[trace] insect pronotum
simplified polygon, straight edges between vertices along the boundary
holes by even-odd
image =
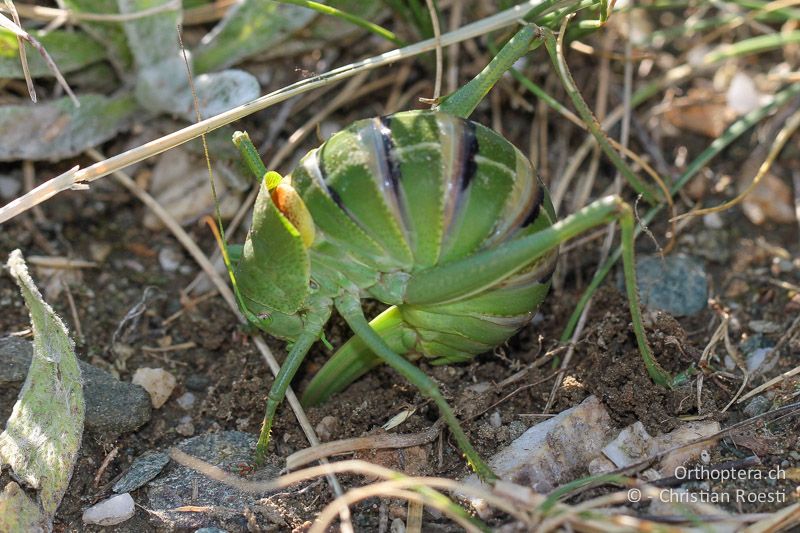
[[[433,364],[460,362],[496,347],[529,322],[547,292],[559,244],[589,229],[618,219],[621,225],[626,286],[638,344],[654,380],[665,380],[647,347],[636,295],[632,248],[634,221],[630,206],[616,196],[605,197],[558,222],[547,192],[526,157],[500,134],[465,118],[511,63],[527,51],[538,33],[526,26],[510,41],[474,83],[466,85],[434,111],[409,111],[355,122],[306,155],[295,170],[285,178],[266,170],[245,133],[234,137],[252,171],[262,180],[251,228],[232,275],[239,304],[248,319],[266,332],[291,342],[291,349],[270,391],[256,458],[259,463],[265,459],[273,417],[291,380],[311,346],[319,339],[334,307],[355,333],[316,375],[303,396],[304,403],[320,402],[381,362],[389,364],[436,404],[471,466],[486,480],[495,477],[470,443],[435,383],[409,360],[425,357]],[[364,319],[360,299],[373,298],[391,306],[371,322]]]

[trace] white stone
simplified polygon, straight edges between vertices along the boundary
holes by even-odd
[[[137,369],[132,379],[132,383],[142,386],[150,394],[152,406],[157,409],[161,407],[167,400],[176,386],[176,379],[172,374],[165,370],[160,368],[150,368],[145,367]]]
[[[507,481],[530,487],[538,492],[545,493],[562,483],[572,480],[577,473],[582,473],[589,462],[600,453],[603,447],[613,438],[613,426],[610,416],[596,396],[590,396],[580,404],[530,428],[522,435],[487,461],[494,472]],[[473,474],[464,479],[467,484],[479,484],[478,476]]]
[[[20,179],[8,176],[0,176],[0,199],[9,200],[16,198],[21,190],[22,184]]]
[[[741,115],[745,114],[759,107],[761,96],[753,80],[746,74],[742,72],[737,72],[732,79],[726,95],[727,102],[728,106],[736,112]]]
[[[653,447],[653,439],[646,430],[641,422],[639,421],[623,429],[617,437],[602,450],[604,455],[610,460],[619,468],[625,467],[644,459],[652,453]]]
[[[175,272],[180,266],[182,259],[183,259],[182,254],[173,248],[169,247],[163,247],[158,254],[158,260],[160,265],[165,272]]]
[[[109,526],[121,523],[131,518],[135,513],[135,507],[134,502],[129,493],[123,493],[103,501],[85,510],[82,517],[83,522],[87,524],[93,524],[103,526]]]
[[[659,470],[663,477],[675,476],[678,467],[697,459],[703,451],[715,445],[719,437],[692,445],[687,444],[701,438],[708,438],[720,432],[720,423],[715,421],[691,421],[666,434],[660,435],[654,438],[654,447],[655,453],[659,453],[673,450],[660,460]]]
[[[721,216],[717,213],[710,213],[703,216],[703,220],[705,227],[712,229],[722,229],[724,226],[724,222]]]
[[[181,408],[188,411],[194,406],[196,399],[195,395],[191,392],[187,392],[182,395],[178,397],[176,401]]]

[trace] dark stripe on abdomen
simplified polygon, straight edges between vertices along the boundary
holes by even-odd
[[[541,183],[541,180],[537,180],[537,189],[533,201],[527,214],[526,214],[520,227],[525,228],[534,222],[539,216],[541,206],[544,199],[544,188]]]
[[[463,130],[462,150],[461,154],[463,161],[461,166],[462,174],[460,179],[462,192],[466,190],[477,173],[477,165],[475,161],[475,157],[479,150],[478,141],[475,132],[475,124],[470,121],[465,121],[465,126]]]
[[[396,197],[399,198],[399,183],[401,176],[399,161],[397,160],[394,141],[391,132],[391,116],[383,116],[379,118],[382,126],[380,132],[382,141],[385,160],[387,164],[388,173],[388,177],[391,183],[391,187],[394,192]]]

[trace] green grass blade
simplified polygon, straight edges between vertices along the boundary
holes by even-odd
[[[405,42],[398,38],[394,33],[389,30],[362,18],[334,7],[309,0],[276,0],[285,4],[290,4],[311,9],[319,13],[336,17],[360,27],[401,47],[405,46]]]

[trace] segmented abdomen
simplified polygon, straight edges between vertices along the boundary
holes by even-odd
[[[293,184],[302,196],[323,239],[333,244],[340,255],[344,250],[351,261],[382,273],[401,272],[413,273],[450,262],[548,227],[556,220],[548,194],[525,156],[503,137],[480,124],[439,112],[415,111],[355,122],[305,157],[292,176]],[[415,341],[405,348],[443,363],[465,358],[499,345],[529,320],[547,291],[556,251],[479,293],[444,303],[423,306],[397,305]],[[379,296],[380,286],[363,286],[364,291]]]

